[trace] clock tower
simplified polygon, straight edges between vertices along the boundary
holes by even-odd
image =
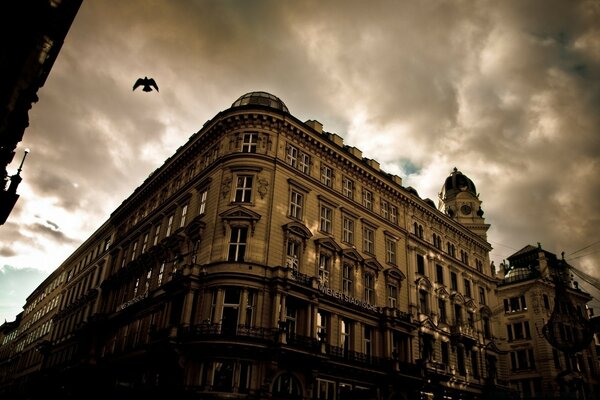
[[[444,213],[480,236],[487,240],[487,231],[490,225],[485,223],[483,216],[484,213],[481,207],[481,201],[475,187],[474,182],[455,168],[442,186],[439,196],[440,199],[438,207]]]

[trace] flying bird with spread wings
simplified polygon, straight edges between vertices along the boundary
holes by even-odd
[[[133,90],[140,86],[143,86],[143,91],[148,92],[152,91],[152,88],[155,88],[158,93],[159,89],[154,79],[145,77],[143,78],[138,78],[133,87]]]

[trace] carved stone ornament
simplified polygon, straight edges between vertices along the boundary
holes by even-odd
[[[228,176],[224,178],[222,182],[222,195],[224,199],[227,198],[231,188],[232,177],[230,176]]]
[[[263,199],[266,194],[267,194],[268,190],[269,183],[267,179],[263,178],[260,178],[258,181],[258,192],[260,196],[261,199]]]

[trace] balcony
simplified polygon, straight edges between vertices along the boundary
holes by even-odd
[[[456,340],[461,341],[466,344],[472,344],[476,343],[478,339],[478,335],[476,330],[471,326],[467,324],[463,324],[459,322],[459,323],[452,325],[450,329],[452,339]]]
[[[258,327],[241,325],[235,326],[226,326],[221,324],[203,323],[202,324],[194,325],[186,329],[183,333],[182,338],[188,341],[190,341],[224,339],[248,339],[262,341],[272,341],[274,337],[274,330],[270,328]]]

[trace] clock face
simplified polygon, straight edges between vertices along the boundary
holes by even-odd
[[[461,212],[465,215],[470,215],[472,210],[470,206],[465,204],[466,205],[461,206]]]

